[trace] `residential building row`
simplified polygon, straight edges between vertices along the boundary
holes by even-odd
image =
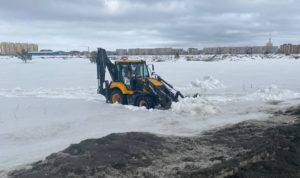
[[[292,54],[300,54],[300,45],[295,45],[288,43],[290,44],[284,44],[279,47],[271,45],[262,46],[258,46],[234,47],[221,47],[205,48],[203,49],[202,54],[272,54],[276,53],[287,54],[287,55]]]
[[[178,54],[180,55],[187,54],[187,50],[186,52],[183,48],[135,48],[131,49],[116,49],[116,55],[173,55]]]
[[[17,55],[18,53],[22,53],[23,49],[26,53],[27,52],[32,55],[36,56],[53,55],[51,56],[60,55],[64,55],[83,56],[89,56],[91,52],[87,51],[81,51],[83,52],[77,51],[72,51],[68,52],[62,51],[53,51],[49,49],[43,49],[39,51],[39,48],[37,44],[21,43],[3,42],[1,42],[0,45],[0,55]]]
[[[132,49],[117,49],[115,53],[116,55],[168,55],[173,55],[177,54],[182,55],[189,55],[210,54],[258,54],[275,53],[279,50],[277,46],[247,46],[245,47],[215,47],[205,48],[202,50],[200,50],[196,48],[189,48],[186,50],[182,49],[164,48],[144,49],[140,48]],[[113,51],[109,53],[114,54]]]
[[[265,54],[276,53],[278,49],[278,47],[276,46],[269,47],[265,46],[246,46],[244,47],[218,47],[208,48],[204,48],[202,53],[205,54]]]
[[[188,55],[209,54],[262,54],[273,53],[277,53],[279,48],[277,46],[273,46],[273,45],[270,38],[268,43],[264,46],[256,46],[234,47],[217,47],[205,48],[202,50],[200,50],[196,48],[189,48],[186,50],[179,48],[180,49],[166,48],[145,48],[125,49],[117,49],[116,51],[116,55],[172,55],[176,54],[183,55]]]
[[[205,48],[202,50],[195,48],[189,48],[185,50],[181,48],[142,48],[120,49],[116,49],[116,51],[107,51],[107,55],[117,55],[121,56],[130,55],[177,55],[175,54],[182,55],[188,55],[211,54],[215,54],[213,55],[220,54],[270,54],[274,53],[293,54],[300,54],[300,45],[289,44],[291,43],[280,45],[280,47],[275,46],[274,47],[270,39],[269,42],[264,46],[255,46],[233,47],[217,47]],[[72,51],[68,52],[60,51],[53,52],[52,50],[39,50],[38,44],[18,43],[0,42],[0,55],[16,55],[24,50],[29,53],[33,55],[81,55],[90,56],[90,51],[85,51],[82,52],[78,51]]]
[[[38,50],[38,45],[36,44],[20,43],[1,42],[0,45],[0,54],[5,55],[15,55],[22,52],[24,49],[27,52],[37,52]]]
[[[295,45],[288,43],[289,44],[284,44],[280,46],[279,53],[290,54],[300,54],[300,45]]]
[[[300,45],[286,44],[281,45],[280,47],[276,46],[273,46],[273,44],[271,41],[271,37],[268,42],[265,46],[254,46],[232,47],[215,47],[205,48],[202,50],[200,50],[196,48],[189,48],[186,50],[179,48],[181,49],[165,48],[146,48],[124,49],[118,49],[114,52],[111,51],[110,54],[121,55],[172,55],[176,54],[183,55],[189,55],[210,54],[214,54],[212,55],[221,54],[273,54],[277,53],[290,54],[300,54]]]
[[[275,53],[278,51],[278,47],[273,45],[270,38],[268,42],[265,46],[253,46],[235,47],[222,47],[204,48],[203,50],[203,54],[266,54]]]

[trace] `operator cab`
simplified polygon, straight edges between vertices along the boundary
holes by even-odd
[[[116,66],[116,72],[117,76],[115,76],[116,80],[124,83],[128,88],[132,88],[132,85],[129,83],[134,79],[150,78],[149,77],[149,72],[145,61],[140,60],[134,61],[124,60],[120,60],[122,61],[117,61],[115,62]]]

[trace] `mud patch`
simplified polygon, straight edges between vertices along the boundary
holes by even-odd
[[[300,177],[300,148],[300,125],[299,123],[287,126],[280,126],[275,128],[271,128],[266,131],[260,142],[266,145],[255,145],[256,149],[252,149],[252,159],[248,159],[246,158],[244,162],[245,164],[244,166],[240,167],[235,171],[233,175],[227,177],[231,178],[236,177]],[[263,139],[268,138],[270,139]]]
[[[275,101],[268,101],[267,103],[271,105],[278,105],[284,101],[279,101],[273,100]]]

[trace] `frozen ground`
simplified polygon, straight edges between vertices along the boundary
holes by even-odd
[[[98,138],[114,132],[140,131],[151,132],[161,134],[190,136],[198,134],[206,130],[251,119],[264,119],[268,117],[268,110],[273,108],[284,107],[300,103],[300,60],[284,57],[271,59],[255,60],[251,58],[240,60],[225,60],[213,62],[192,61],[188,62],[184,60],[154,63],[156,73],[172,84],[186,95],[190,95],[197,92],[201,97],[183,99],[178,103],[173,104],[171,109],[167,111],[157,110],[148,110],[131,106],[127,106],[106,104],[104,98],[96,93],[96,66],[83,58],[75,58],[71,59],[53,58],[47,59],[35,58],[26,65],[16,58],[0,57],[0,166],[0,170],[6,170],[42,159],[51,153],[64,149],[72,143],[76,143],[87,138]]]

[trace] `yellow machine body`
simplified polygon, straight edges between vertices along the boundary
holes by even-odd
[[[126,86],[123,82],[112,82],[110,85],[110,89],[114,89],[117,88],[123,93],[121,94],[125,94],[130,95],[135,93],[136,92],[132,90],[128,90]],[[165,85],[163,83],[157,80],[152,78],[148,78],[153,84],[157,86],[160,86]],[[145,82],[145,79],[142,79],[143,82]],[[147,90],[144,90],[144,92],[147,92]]]

